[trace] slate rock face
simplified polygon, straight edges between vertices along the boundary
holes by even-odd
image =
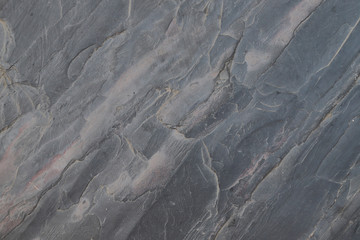
[[[63,0],[0,0],[0,238],[34,240],[87,239],[172,240],[182,239],[251,240],[355,240],[360,238],[360,0]]]

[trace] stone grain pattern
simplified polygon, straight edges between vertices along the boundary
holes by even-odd
[[[127,239],[132,240],[205,240],[356,240],[360,237],[360,0],[0,0],[0,239],[49,240]]]

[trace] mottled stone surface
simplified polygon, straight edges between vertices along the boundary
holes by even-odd
[[[206,240],[360,240],[360,0],[0,0],[0,238],[8,240],[83,240],[96,239],[113,240]]]

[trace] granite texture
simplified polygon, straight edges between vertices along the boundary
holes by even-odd
[[[0,239],[49,240],[87,240],[91,239],[120,240],[355,240],[360,239],[360,0],[0,0]]]

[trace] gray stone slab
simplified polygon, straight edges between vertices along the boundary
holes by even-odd
[[[358,240],[360,236],[360,2],[356,0],[49,0],[0,0],[0,239],[13,240],[111,239],[128,240],[205,240]]]

